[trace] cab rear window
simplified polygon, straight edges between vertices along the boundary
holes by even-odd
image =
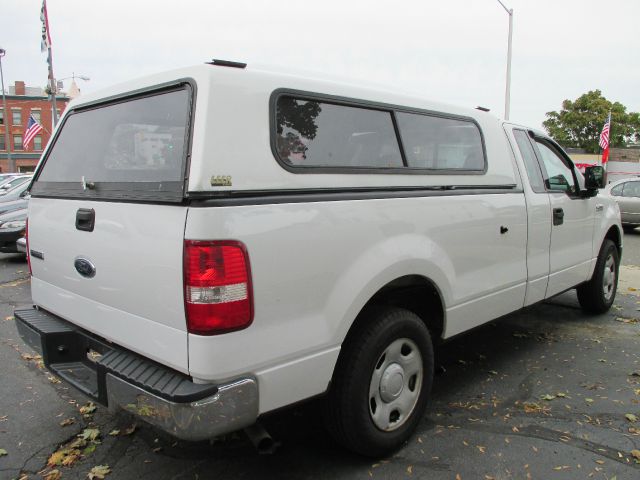
[[[185,167],[189,135],[191,95],[191,86],[184,85],[175,89],[147,94],[143,96],[71,112],[67,117],[36,176],[31,192],[35,196],[73,197],[115,199],[181,201],[184,193]]]

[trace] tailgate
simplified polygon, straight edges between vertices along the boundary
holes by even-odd
[[[67,115],[36,173],[29,208],[29,249],[31,254],[33,302],[42,308],[109,341],[183,372],[188,373],[187,338],[183,291],[183,239],[187,210],[183,202],[191,113],[191,91],[188,85],[179,85],[99,105],[81,108]]]

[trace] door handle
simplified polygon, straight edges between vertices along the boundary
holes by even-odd
[[[602,212],[604,209],[604,205],[602,204],[596,204],[595,210],[597,211],[595,212]]]
[[[554,226],[561,225],[563,224],[564,216],[564,212],[562,208],[554,208],[553,211],[553,224]]]

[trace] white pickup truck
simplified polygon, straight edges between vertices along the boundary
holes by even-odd
[[[484,111],[454,107],[395,93],[217,61],[137,80],[94,95],[84,95],[70,104],[44,153],[31,186],[27,246],[32,276],[33,308],[14,312],[24,341],[42,353],[46,367],[90,397],[111,408],[122,408],[181,439],[201,440],[254,425],[263,414],[312,397],[324,396],[327,427],[339,442],[361,455],[381,455],[401,446],[424,415],[433,377],[433,344],[575,287],[584,310],[604,313],[614,302],[623,237],[617,203],[597,193],[604,184],[602,167],[591,167],[583,178],[557,143],[540,132],[499,120]]]

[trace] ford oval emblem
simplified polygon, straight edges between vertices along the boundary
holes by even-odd
[[[96,267],[86,258],[79,257],[74,260],[74,265],[77,272],[84,277],[91,278],[95,276],[96,272]]]

